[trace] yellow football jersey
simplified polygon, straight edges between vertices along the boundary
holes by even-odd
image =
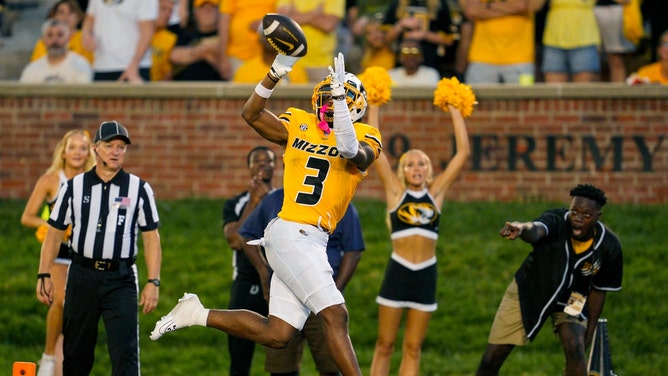
[[[367,171],[361,171],[346,159],[340,156],[333,131],[326,135],[317,125],[318,121],[316,115],[296,108],[290,108],[279,117],[288,130],[288,139],[284,156],[284,199],[282,209],[278,216],[285,220],[318,226],[331,233],[345,213],[347,207],[354,195],[357,185],[366,175]],[[367,143],[372,147],[377,158],[382,149],[382,143],[379,131],[375,128],[363,123],[354,123],[358,141]]]

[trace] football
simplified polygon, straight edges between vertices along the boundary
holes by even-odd
[[[262,22],[263,33],[271,46],[280,54],[296,57],[301,57],[307,54],[307,40],[299,24],[290,18],[284,15],[276,13],[268,13],[263,17]]]

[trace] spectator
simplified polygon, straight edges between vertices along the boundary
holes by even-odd
[[[92,79],[92,70],[87,60],[83,57],[75,52],[68,50],[67,44],[70,38],[70,29],[67,24],[54,19],[50,19],[45,22],[42,27],[42,40],[47,52],[46,56],[44,56],[28,64],[23,70],[19,79],[20,83],[90,83]]]
[[[0,0],[0,30],[2,30],[1,34],[0,35],[4,36],[9,36],[5,34],[6,25],[3,23],[5,14],[6,12],[6,5],[5,0]],[[11,35],[11,30],[9,34]]]
[[[19,18],[19,12],[12,9],[8,6],[5,0],[0,0],[0,35],[3,37],[11,37],[14,31],[12,30],[14,22]]]
[[[499,232],[501,236],[510,240],[520,239],[529,244],[533,249],[516,272],[500,303],[489,334],[488,343],[477,371],[476,376],[498,375],[501,367],[516,346],[525,346],[535,339],[544,323],[551,317],[554,330],[562,344],[565,361],[564,376],[587,376],[587,369],[585,349],[591,345],[597,323],[603,310],[607,292],[618,291],[622,289],[623,260],[621,244],[616,234],[599,221],[603,213],[602,209],[607,200],[603,191],[589,184],[579,184],[570,191],[571,200],[569,208],[558,208],[545,211],[537,219],[527,222],[507,221]]]
[[[85,10],[89,7],[88,6],[89,1],[87,0],[76,0],[76,1],[78,4],[80,9]]]
[[[173,71],[173,67],[170,60],[170,56],[177,39],[176,34],[169,30],[168,25],[169,19],[175,7],[175,0],[159,0],[159,9],[155,24],[156,29],[151,41],[151,46],[152,62],[150,70],[151,81],[164,81],[172,79]]]
[[[446,0],[392,0],[387,9],[383,23],[390,27],[385,35],[387,43],[400,42],[404,39],[413,39],[421,42],[424,59],[424,65],[437,69],[440,75],[445,75],[446,48],[452,46],[457,36],[453,32],[450,8]]]
[[[473,24],[473,32],[468,55],[468,64],[465,75],[466,84],[493,83],[519,83],[519,75],[526,75],[535,76],[534,68],[535,54],[535,32],[534,13],[544,5],[545,0],[518,0],[506,1],[484,0],[459,0],[464,14]]]
[[[668,85],[668,29],[661,34],[656,51],[659,58],[658,61],[641,67],[636,74],[632,74],[629,78],[629,83],[636,83],[633,81],[652,83],[659,83],[664,85]]]
[[[220,81],[221,79],[218,69],[219,54],[220,52],[218,31],[219,13],[218,8],[219,0],[193,0],[194,28],[183,29],[179,32],[176,44],[171,53],[170,60],[174,67],[173,79],[179,81]]]
[[[288,344],[285,348],[277,349],[266,347],[265,370],[274,376],[295,376],[299,374],[300,364],[303,355],[304,341],[308,343],[315,365],[321,376],[332,375],[338,375],[338,369],[330,354],[324,339],[321,321],[312,312],[305,323],[303,328]],[[327,246],[327,257],[333,272],[333,277],[339,291],[343,292],[355,270],[365,247],[359,218],[356,209],[351,203],[333,233],[329,235]],[[265,228],[280,212],[284,198],[284,192],[282,188],[269,194],[251,214],[244,223],[239,230],[239,234],[244,240],[261,238]],[[265,298],[269,299],[269,278],[271,271],[265,258],[263,250],[256,246],[245,245],[244,249],[262,277],[264,294]]]
[[[592,82],[598,79],[601,64],[598,49],[600,42],[599,30],[594,12],[595,0],[550,0],[544,32],[543,39],[542,70],[546,83],[577,82]]]
[[[276,6],[276,0],[257,0],[250,2],[242,0],[223,0],[220,5],[220,17],[218,31],[220,38],[220,54],[219,69],[221,77],[225,80],[231,80],[237,70],[243,62],[261,55],[262,48],[259,42],[259,35],[257,31],[261,28],[262,17],[267,13],[275,12]]]
[[[233,251],[233,280],[230,293],[228,309],[246,309],[266,316],[268,311],[268,305],[263,295],[261,281],[257,271],[243,250],[244,242],[240,237],[238,231],[241,226],[245,225],[252,212],[269,193],[274,190],[272,181],[275,167],[276,156],[272,150],[264,146],[257,146],[249,152],[246,159],[248,170],[250,174],[250,182],[247,190],[226,201],[222,210],[224,236],[228,244]],[[229,376],[249,376],[256,343],[232,335],[228,335],[228,351],[230,358]]]
[[[543,44],[542,43],[547,15],[549,8],[549,1],[551,0],[546,0],[543,6],[535,13],[534,18],[535,27],[534,25],[535,55],[534,67],[535,72],[534,81],[537,82],[544,82],[544,77],[543,77],[541,68],[542,64]]]
[[[308,42],[308,53],[300,60],[308,74],[309,82],[318,82],[328,74],[328,68],[331,63],[331,56],[335,55],[337,44],[336,30],[345,15],[345,0],[277,0],[277,12],[290,17],[301,26]]]
[[[663,32],[668,30],[668,17],[665,16],[668,14],[668,1],[662,0],[643,0],[641,6],[643,17],[649,23],[650,31],[650,46],[654,46],[657,45]],[[659,58],[656,54],[656,50],[652,49],[650,61],[655,61]]]
[[[609,82],[624,82],[627,75],[626,62],[630,56],[636,49],[636,45],[625,37],[623,29],[623,6],[629,6],[630,0],[597,0],[594,11],[601,36],[603,49],[605,53],[607,65],[609,69]]]
[[[361,69],[363,71],[370,67],[377,66],[389,70],[395,67],[396,59],[396,55],[390,43],[386,42],[385,36],[387,27],[382,26],[380,22],[371,19],[364,27],[364,50],[361,62]]]
[[[452,46],[450,46],[446,49],[445,70],[445,77],[455,77],[461,82],[465,82],[465,73],[468,63],[468,56],[473,30],[473,25],[471,21],[466,18],[458,1],[454,0],[449,1],[451,13],[452,28],[455,33],[455,40]]]
[[[399,47],[398,58],[400,66],[392,69],[388,71],[394,85],[399,86],[428,86],[435,87],[437,83],[441,78],[439,72],[434,68],[422,64],[424,60],[420,42],[416,40],[408,39],[404,39]]]
[[[167,25],[168,30],[176,34],[180,31],[178,30],[191,26],[191,0],[174,0],[175,3]]]
[[[263,34],[260,32],[260,37],[258,41],[262,46],[261,54],[244,62],[235,73],[233,78],[233,82],[240,83],[250,83],[255,84],[263,79],[269,69],[277,54],[276,50],[269,44]],[[308,83],[308,76],[306,71],[302,65],[298,62],[293,67],[286,77],[281,81],[282,85]]]
[[[96,167],[72,178],[60,190],[48,222],[49,226],[42,246],[36,285],[36,299],[47,305],[53,304],[55,291],[51,277],[51,270],[66,228],[72,224],[72,240],[70,244],[72,262],[68,270],[66,292],[63,315],[64,354],[63,375],[89,375],[94,365],[94,356],[100,316],[106,329],[112,375],[140,376],[137,303],[143,307],[143,314],[151,313],[158,304],[162,252],[158,230],[159,222],[157,209],[150,185],[138,177],[123,171],[123,166],[130,139],[126,128],[116,121],[104,121],[95,133],[93,149],[96,157]],[[137,239],[138,231],[142,231],[145,261],[148,279],[138,298],[138,276],[135,262],[138,254]]]
[[[38,240],[43,241],[48,228],[47,219],[54,204],[60,187],[66,184],[67,180],[92,168],[95,162],[91,148],[92,141],[87,131],[77,130],[71,130],[64,135],[55,147],[51,165],[45,173],[38,179],[29,198],[21,217],[21,224],[27,227],[36,228]],[[44,352],[40,361],[37,376],[62,376],[62,327],[65,287],[68,265],[72,262],[69,253],[69,236],[65,236],[60,244],[59,251],[54,263],[50,270],[53,287],[53,302],[49,307],[46,319],[46,342]]]
[[[354,41],[356,37],[355,32],[359,29],[356,26],[360,19],[360,8],[358,4],[358,0],[345,0],[345,9],[344,16],[338,26],[336,31],[337,35],[337,46],[335,50],[342,53],[348,57],[348,61],[349,71],[353,73],[358,73],[360,70],[361,51]]]
[[[158,0],[126,0],[120,1],[90,0],[82,28],[82,40],[84,47],[94,52],[95,58],[93,67],[94,75],[94,81],[125,81],[136,83],[150,80],[151,55],[149,50],[151,41],[155,30],[154,22],[157,17],[158,7]]]
[[[52,6],[47,16],[47,19],[56,19],[65,23],[70,27],[70,38],[67,45],[68,49],[75,52],[84,57],[92,64],[94,60],[93,52],[83,47],[82,40],[82,34],[80,29],[80,25],[83,19],[84,15],[77,2],[73,0],[60,0]],[[42,39],[39,39],[33,49],[33,52],[30,61],[34,61],[46,54],[46,48]]]

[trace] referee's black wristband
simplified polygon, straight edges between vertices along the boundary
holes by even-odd
[[[38,273],[37,275],[38,279],[51,278],[51,274],[49,273]]]

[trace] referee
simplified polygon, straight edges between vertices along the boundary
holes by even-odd
[[[152,312],[158,304],[162,252],[158,230],[159,224],[158,213],[150,185],[135,175],[129,174],[122,169],[130,139],[127,129],[117,121],[106,121],[101,124],[94,137],[93,151],[96,156],[96,167],[69,180],[60,190],[48,222],[50,226],[42,246],[36,292],[38,300],[48,305],[52,302],[53,294],[49,271],[57,254],[62,236],[68,225],[72,223],[72,236],[69,243],[72,260],[68,273],[63,317],[64,351],[63,375],[68,376],[89,375],[94,363],[94,353],[100,316],[104,322],[112,367],[111,375],[140,376],[137,305],[138,281],[136,264],[138,229],[142,232],[148,280],[142,290],[139,302],[145,314]]]

